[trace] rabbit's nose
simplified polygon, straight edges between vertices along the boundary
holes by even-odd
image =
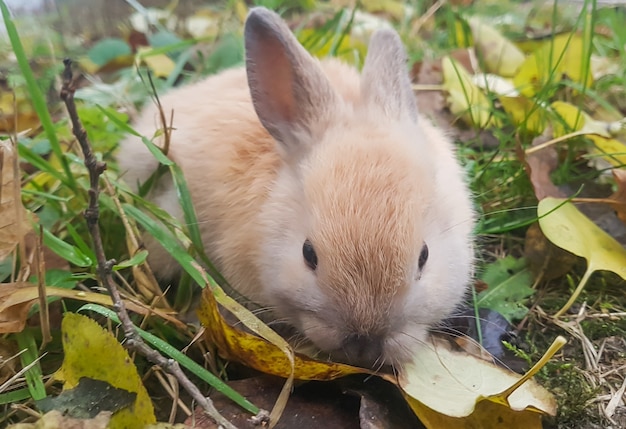
[[[348,362],[352,364],[375,369],[383,364],[383,349],[384,337],[381,335],[351,334],[343,341],[341,349],[345,354]]]

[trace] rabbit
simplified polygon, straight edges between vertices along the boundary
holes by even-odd
[[[425,341],[430,330],[451,313],[464,298],[473,268],[473,227],[475,220],[471,196],[451,141],[418,113],[407,69],[407,55],[397,32],[384,28],[372,35],[362,73],[336,59],[315,59],[300,44],[279,15],[262,7],[251,8],[245,24],[245,67],[230,69],[196,83],[173,90],[160,99],[166,115],[175,112],[168,156],[181,166],[189,186],[206,253],[232,287],[245,296],[273,310],[275,319],[285,320],[329,359],[367,366],[404,365]],[[122,141],[118,159],[126,182],[135,189],[153,173],[157,163],[137,136]],[[182,215],[171,178],[164,175],[149,198],[181,220]],[[152,266],[161,278],[172,277],[179,269],[166,251],[146,237]],[[150,136],[160,127],[156,107],[145,108],[135,125],[137,132]]]

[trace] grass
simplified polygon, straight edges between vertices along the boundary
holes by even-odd
[[[526,229],[537,220],[537,198],[520,153],[531,146],[539,133],[532,131],[531,118],[537,111],[569,132],[574,130],[546,106],[555,100],[568,101],[598,118],[616,120],[626,113],[623,97],[626,86],[626,9],[597,8],[596,2],[585,2],[591,13],[565,11],[561,4],[480,1],[467,7],[418,1],[411,5],[419,14],[405,21],[394,21],[408,47],[410,57],[427,63],[467,46],[472,37],[467,18],[474,15],[501,22],[502,33],[518,43],[527,54],[542,46],[548,46],[547,66],[527,100],[534,106],[518,118],[504,108],[497,91],[486,90],[488,112],[498,126],[481,128],[459,119],[464,112],[435,111],[427,113],[453,126],[458,138],[458,152],[470,179],[480,217],[477,233],[480,249],[478,273],[504,256],[525,257]],[[130,65],[112,74],[101,73],[109,82],[84,88],[79,112],[99,156],[109,164],[101,197],[101,223],[107,255],[123,262],[116,272],[127,296],[150,305],[153,295],[133,282],[133,269],[144,262],[140,247],[127,243],[119,237],[138,237],[137,230],[145,230],[167,246],[188,274],[165,295],[175,311],[190,307],[192,280],[203,285],[207,281],[195,268],[194,257],[211,266],[203,250],[195,214],[182,172],[156,149],[147,135],[143,139],[175,179],[186,219],[181,223],[139,196],[130,194],[117,172],[113,152],[122,135],[134,132],[127,122],[140,100],[146,99],[155,87],[158,93],[172,85],[241,61],[241,39],[232,4],[221,25],[222,32],[197,56],[179,56],[173,74],[149,86],[145,65],[139,68],[143,80],[136,79],[137,70]],[[67,288],[96,289],[96,264],[82,212],[87,206],[88,178],[68,130],[67,119],[57,113],[53,100],[47,100],[29,61],[34,53],[25,51],[3,1],[0,5],[18,67],[11,82],[22,83],[35,113],[41,119],[41,129],[27,134],[6,133],[17,147],[20,161],[28,166],[21,174],[22,200],[27,209],[38,214],[37,224],[42,226],[44,245],[61,258],[44,273],[15,253],[0,269],[5,284],[15,280],[35,282],[37,277],[45,277],[47,284],[64,284]],[[572,314],[558,323],[548,317],[562,307],[583,274],[580,263],[564,276],[551,279],[539,272],[535,293],[528,304],[532,308],[520,326],[527,359],[535,362],[556,335],[566,333],[570,344],[537,376],[557,397],[560,414],[548,424],[557,428],[590,427],[594,422],[611,423],[601,412],[608,394],[620,387],[619,371],[611,371],[626,363],[625,352],[611,348],[611,342],[626,337],[624,281],[613,274],[596,273],[577,302],[588,305],[580,316]],[[26,384],[16,383],[0,393],[0,403],[20,402],[30,408],[33,401],[57,391],[58,387],[44,382],[60,364],[59,342],[43,345],[37,328],[6,336],[26,352],[20,356]],[[356,9],[335,10],[321,3],[313,6],[323,12],[324,24],[310,28],[307,15],[295,17],[303,44],[314,53],[339,56],[359,66],[365,56],[365,43],[352,36]],[[213,373],[224,362],[212,360],[205,368],[198,365],[205,350],[197,346],[189,347],[190,359],[178,350],[192,343],[196,329],[174,330],[155,318],[135,320],[150,343],[189,368],[197,378],[228,395],[253,414],[258,407],[227,388]],[[590,168],[587,161],[594,156],[589,139],[582,136],[555,147],[558,164],[550,176],[555,185],[591,196],[605,196],[616,187],[605,175],[612,168],[623,168],[615,163],[603,169]],[[571,60],[564,54],[554,56],[556,34],[571,34],[564,44],[581,42],[579,78],[564,77],[559,65]],[[83,311],[97,318],[115,319],[106,308],[65,299],[51,303],[52,312]],[[614,63],[614,72],[602,75],[591,84],[585,83],[593,68],[592,56]],[[149,56],[172,54],[193,43],[188,37],[169,46],[159,46]],[[27,417],[18,408],[6,408],[0,420],[3,424],[19,422]],[[413,25],[421,14],[433,14],[415,33]],[[582,356],[594,352],[598,363],[590,366]],[[523,32],[531,30],[542,37],[528,38]],[[158,286],[153,280],[148,289],[153,292]],[[608,313],[623,314],[613,318],[601,316]],[[185,69],[185,63],[194,67],[195,73]],[[58,326],[53,326],[53,336],[59,336]],[[605,195],[599,195],[594,188],[599,187]]]

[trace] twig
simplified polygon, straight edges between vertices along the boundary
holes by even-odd
[[[99,178],[106,168],[106,164],[97,160],[93,152],[86,133],[78,116],[74,100],[75,87],[73,83],[72,64],[71,60],[64,59],[63,83],[60,95],[66,106],[73,127],[72,131],[79,143],[85,159],[85,164],[89,173],[90,183],[88,207],[84,214],[93,243],[98,265],[97,270],[99,280],[106,288],[111,296],[113,303],[113,308],[120,320],[125,334],[127,346],[175,377],[183,387],[216,423],[228,429],[237,429],[234,425],[221,416],[209,398],[204,396],[199,390],[184,374],[175,360],[166,358],[145,344],[137,332],[128,314],[112,275],[112,270],[115,260],[106,260],[99,228]]]

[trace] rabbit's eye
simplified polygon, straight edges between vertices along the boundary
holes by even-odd
[[[429,253],[428,245],[424,244],[421,250],[418,262],[418,266],[421,271],[428,259]]]
[[[304,241],[303,250],[303,256],[306,263],[312,270],[316,269],[318,261],[317,260],[317,256],[311,243],[308,239]]]

